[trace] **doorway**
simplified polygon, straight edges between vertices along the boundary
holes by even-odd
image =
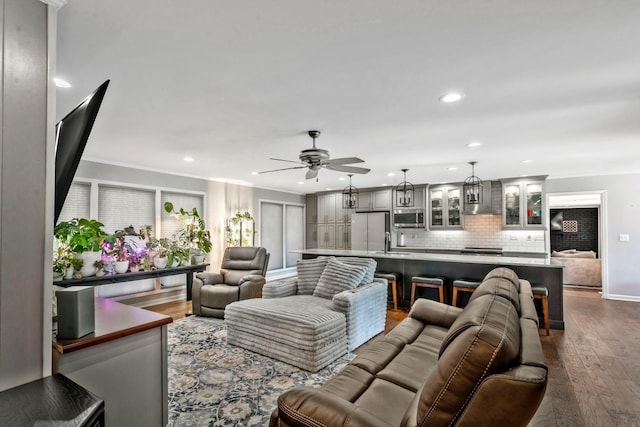
[[[547,246],[550,250],[551,255],[558,258],[565,266],[563,273],[565,285],[595,289],[600,289],[603,298],[607,298],[606,263],[607,258],[606,241],[606,192],[602,191],[577,193],[553,193],[547,195],[547,204],[549,211],[549,220],[547,238]]]

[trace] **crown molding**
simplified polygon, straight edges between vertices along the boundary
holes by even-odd
[[[48,5],[58,8],[58,9],[66,5],[68,1],[69,0],[39,0],[42,2]]]

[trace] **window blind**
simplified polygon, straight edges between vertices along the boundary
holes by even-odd
[[[284,205],[266,202],[262,202],[260,213],[260,245],[266,248],[270,255],[268,270],[275,270],[284,268],[283,249],[284,245],[283,228]]]
[[[301,254],[291,253],[289,251],[304,249],[304,233],[305,225],[304,210],[303,206],[285,205],[285,243],[286,263],[285,267],[295,267],[298,259],[301,259]]]
[[[68,221],[74,218],[90,218],[90,200],[91,184],[79,183],[74,182],[71,185],[66,199],[59,217],[58,222]]]
[[[137,232],[140,226],[145,224],[152,225],[155,223],[155,191],[100,185],[98,189],[98,220],[104,224],[104,229],[108,234],[132,225]]]
[[[186,211],[190,211],[194,208],[196,208],[201,217],[204,219],[203,203],[204,205],[203,196],[199,195],[186,194],[182,193],[166,192],[161,192],[161,228],[159,236],[162,238],[169,238],[175,233],[182,228],[182,224],[174,217],[167,213],[164,209],[165,202],[170,202],[174,205],[174,210],[179,211],[180,207]]]

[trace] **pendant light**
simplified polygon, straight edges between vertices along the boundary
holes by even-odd
[[[476,161],[468,162],[472,167],[472,175],[465,179],[463,184],[464,204],[471,205],[475,205],[482,204],[482,182],[475,174],[475,168]]]
[[[342,193],[343,195],[343,209],[354,209],[358,208],[359,196],[358,189],[351,184],[351,181],[353,174],[348,174],[349,178],[349,186],[344,189]]]
[[[404,175],[403,182],[399,184],[395,187],[396,199],[396,206],[405,207],[414,207],[414,186],[406,180],[406,173],[409,169],[401,169]]]

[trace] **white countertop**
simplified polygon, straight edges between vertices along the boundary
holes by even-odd
[[[346,256],[381,258],[386,258],[402,260],[421,261],[436,261],[478,264],[490,264],[539,267],[560,268],[564,267],[560,261],[551,257],[539,258],[498,256],[492,255],[439,254],[433,253],[416,253],[396,251],[389,252],[385,254],[381,251],[343,250],[333,249],[306,249],[304,250],[293,250],[292,253],[315,255]]]

